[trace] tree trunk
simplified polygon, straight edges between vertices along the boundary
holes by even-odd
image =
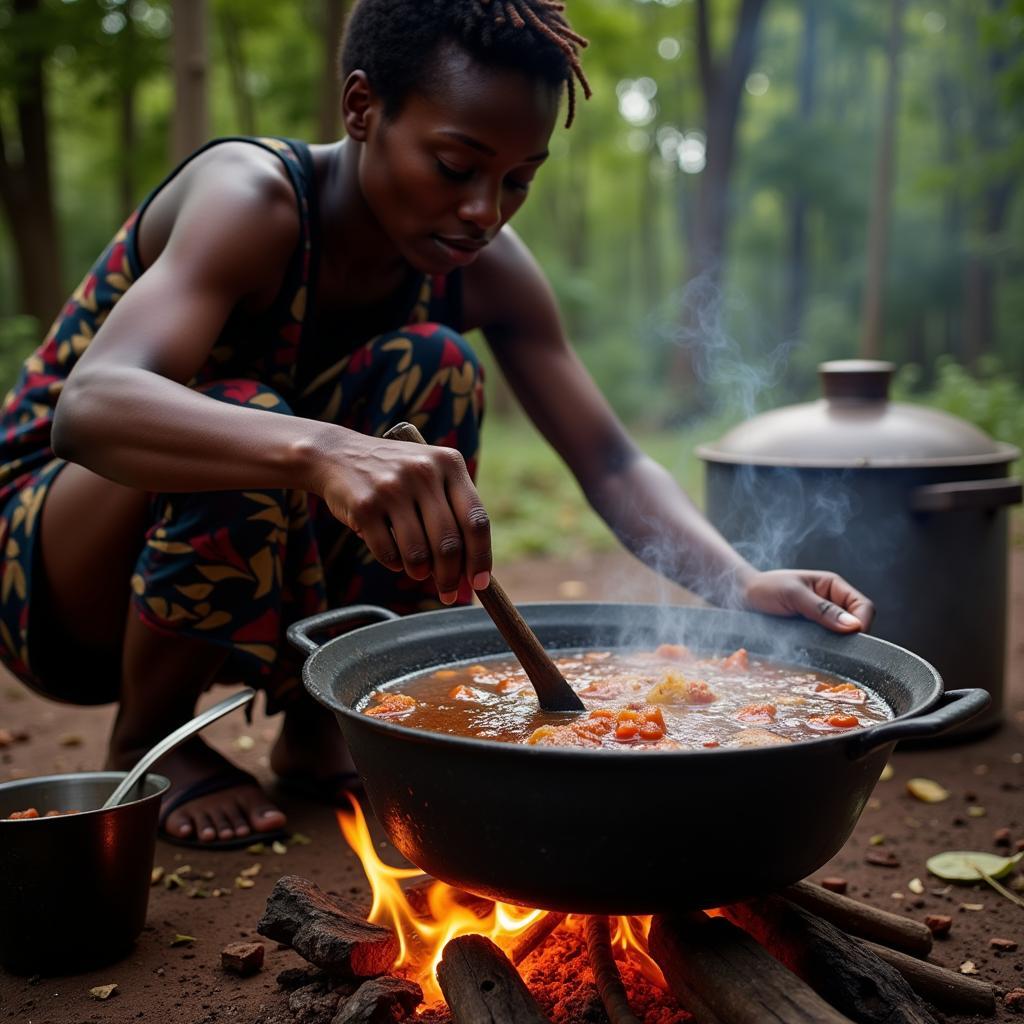
[[[793,197],[790,213],[790,253],[784,335],[792,340],[800,336],[807,289],[807,199],[801,190]],[[818,8],[815,0],[805,0],[803,8],[804,27],[799,74],[799,115],[805,126],[813,116],[815,104],[816,66],[818,39]]]
[[[341,135],[340,113],[340,93],[341,87],[339,63],[339,49],[346,11],[346,0],[322,0],[324,63],[321,77],[319,109],[319,141],[325,143],[334,142]]]
[[[173,60],[175,99],[172,135],[172,161],[177,164],[206,141],[209,133],[208,118],[207,83],[209,70],[207,28],[207,0],[173,0]]]
[[[0,199],[7,217],[15,247],[18,278],[18,311],[34,317],[44,329],[58,312],[64,299],[57,220],[54,202],[48,134],[49,128],[46,104],[46,86],[43,70],[44,53],[42,31],[25,31],[15,55],[18,65],[18,89],[14,102],[19,135],[20,159],[10,156],[0,123]],[[13,0],[14,17],[23,23],[39,16],[40,0]]]
[[[888,73],[883,108],[881,136],[876,166],[868,229],[867,262],[861,324],[860,355],[868,360],[881,358],[884,311],[884,292],[895,156],[895,135],[900,79],[900,54],[902,46],[902,25],[905,0],[891,0],[891,20],[888,47]]]
[[[257,134],[255,112],[248,84],[248,72],[241,27],[233,12],[224,9],[220,18],[220,27],[229,74],[236,115],[241,134],[251,136]]]
[[[689,292],[701,309],[696,309],[690,300],[683,311],[683,336],[689,343],[679,347],[673,362],[671,377],[676,389],[695,396],[694,346],[701,347],[705,325],[716,323],[719,314],[724,255],[729,223],[729,190],[736,149],[736,136],[744,85],[751,70],[756,50],[758,32],[766,0],[742,0],[730,54],[724,63],[716,60],[711,48],[708,0],[696,0],[696,27],[699,75],[704,103],[706,138],[706,165],[701,173],[693,222],[693,242],[688,276],[693,284]]]

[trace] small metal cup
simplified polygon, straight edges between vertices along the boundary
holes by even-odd
[[[167,778],[150,772],[141,788],[142,798],[105,810],[98,809],[127,772],[81,772],[0,783],[0,966],[19,974],[64,974],[112,963],[129,950],[145,924],[161,797],[171,785]],[[48,818],[8,820],[6,814],[34,807],[43,815],[48,809],[80,812]]]

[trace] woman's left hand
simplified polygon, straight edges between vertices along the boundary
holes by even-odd
[[[742,599],[744,607],[750,610],[785,616],[802,616],[836,632],[849,633],[868,629],[874,617],[875,610],[872,602],[834,572],[810,570],[774,570],[755,573],[745,586]]]

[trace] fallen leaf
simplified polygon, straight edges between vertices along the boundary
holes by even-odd
[[[194,886],[188,890],[187,895],[190,898],[207,898],[209,894],[206,890],[204,890],[197,886]]]
[[[884,767],[878,780],[883,782],[891,780],[894,776],[894,770],[891,764],[887,763]]]
[[[883,834],[874,834],[869,839],[869,845],[874,846],[884,845],[886,836]]]
[[[253,878],[260,874],[261,868],[261,864],[256,863],[246,868],[240,870],[239,875],[244,878]]]
[[[909,780],[906,785],[907,791],[915,798],[926,803],[935,803],[942,802],[949,798],[950,793],[936,781],[926,778],[917,777]]]
[[[174,889],[185,888],[185,881],[176,873],[166,874],[163,880],[166,889],[170,890]]]
[[[308,845],[312,843],[312,839],[304,834],[300,833],[294,833],[288,841],[288,845]]]
[[[164,876],[164,868],[160,866],[154,866],[151,872],[151,885],[158,884]]]
[[[967,807],[967,813],[969,817],[979,818],[986,816],[986,810],[983,806],[975,805]]]
[[[995,878],[1002,878],[1011,872],[1015,864],[1024,856],[1024,852],[1008,857],[1001,857],[990,853],[974,851],[948,851],[929,858],[926,863],[929,872],[947,881],[957,881],[970,882],[983,880],[985,875]]]
[[[972,912],[979,912],[984,910],[984,904],[976,903],[961,903],[959,909]]]
[[[110,983],[112,984],[103,985],[90,988],[89,992],[92,997],[99,1000],[105,1000],[117,993],[118,987],[117,983]]]
[[[964,961],[959,968],[960,973],[967,975],[972,975],[978,973],[976,966],[973,961]]]
[[[287,846],[283,843],[279,841],[273,841],[271,848],[275,854],[282,855],[287,853]]]
[[[175,936],[169,944],[173,947],[192,944],[196,941],[195,937],[178,933]]]
[[[245,848],[245,852],[251,855],[260,855],[266,852],[266,848],[265,844],[261,842],[257,842]]]
[[[241,889],[246,889],[254,887],[255,883],[252,879],[239,876],[235,880],[235,887]]]
[[[916,895],[920,895],[924,893],[924,886],[920,878],[915,877],[908,882],[908,889]]]
[[[59,745],[63,747],[77,747],[82,745],[84,741],[82,735],[71,733],[62,735],[58,739]]]

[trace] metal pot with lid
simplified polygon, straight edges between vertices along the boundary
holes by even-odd
[[[820,364],[823,398],[757,415],[696,452],[705,462],[707,516],[730,542],[756,566],[833,569],[872,598],[878,612],[871,632],[916,652],[936,666],[949,688],[975,685],[991,692],[991,710],[970,724],[971,735],[989,730],[1001,720],[1006,638],[1008,507],[1022,501],[1022,481],[1007,474],[1021,451],[942,411],[888,400],[893,363],[845,359]]]

